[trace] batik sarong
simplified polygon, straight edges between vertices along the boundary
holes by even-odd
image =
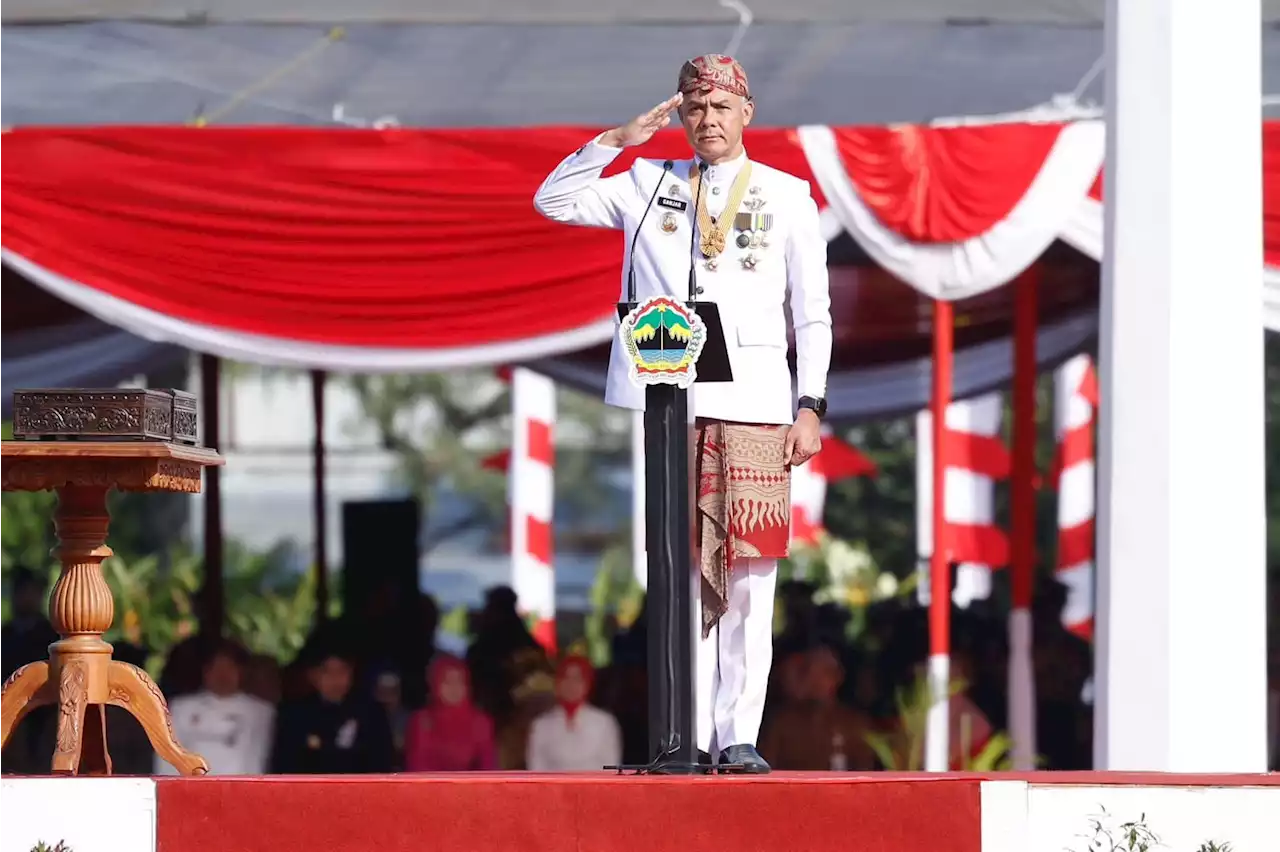
[[[701,550],[702,604],[702,634],[705,638],[727,609],[729,580],[735,557],[778,558],[787,556],[790,537],[790,468],[783,458],[788,426],[743,424],[699,420],[697,427],[697,504],[698,538]]]

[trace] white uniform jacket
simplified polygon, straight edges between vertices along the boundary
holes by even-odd
[[[691,398],[696,416],[732,422],[786,424],[794,421],[793,386],[787,355],[786,303],[789,291],[797,352],[796,389],[801,396],[824,397],[832,345],[826,244],[807,182],[753,160],[749,189],[738,212],[762,214],[759,221],[767,223],[762,246],[740,248],[737,226],[727,232],[726,247],[711,270],[696,248],[698,299],[719,304],[734,381],[696,384]],[[638,159],[628,172],[602,179],[602,172],[622,151],[592,141],[562,162],[540,186],[533,203],[541,214],[558,222],[624,230],[625,240],[619,301],[626,297],[627,261],[634,240],[638,300],[661,295],[687,300],[692,230],[697,222],[688,179],[695,160],[676,161],[671,171],[664,174],[663,161]],[[614,337],[606,386],[606,403],[635,410],[644,409],[644,392],[630,380],[626,353]],[[736,161],[710,166],[702,182],[710,216],[721,215],[733,182],[746,160],[745,154]],[[656,201],[639,227],[648,201],[660,180]]]

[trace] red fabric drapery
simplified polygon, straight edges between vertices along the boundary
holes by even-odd
[[[595,134],[592,128],[465,130],[354,130],[279,128],[22,128],[3,135],[1,207],[5,256],[39,268],[19,270],[79,308],[137,334],[231,357],[331,369],[410,370],[522,361],[606,341],[619,288],[619,235],[557,226],[538,217],[530,202],[537,184],[559,160]],[[1011,124],[956,128],[834,128],[840,163],[873,217],[903,238],[930,249],[985,234],[1017,205],[1064,131],[1059,124]],[[809,181],[820,208],[827,206],[797,129],[752,129],[746,142],[752,157]],[[686,157],[688,148],[679,130],[667,130],[639,150],[625,152],[606,173],[620,173],[637,157]],[[1264,193],[1280,198],[1280,124],[1265,124]],[[1280,207],[1273,204],[1265,215],[1266,257],[1274,268],[1280,264]]]
[[[913,126],[838,129],[834,132],[841,158],[864,203],[884,225],[913,241],[923,243],[958,242],[980,235],[1008,216],[1034,180],[1063,128],[1057,124],[1026,124],[955,128],[936,128]]]
[[[612,232],[562,227],[539,217],[531,203],[534,190],[556,163],[598,132],[591,129],[347,131],[288,128],[95,128],[23,128],[4,135],[2,211],[5,249],[96,291],[177,320],[235,332],[342,346],[428,349],[517,341],[582,327],[609,318],[618,294],[620,237]],[[790,130],[764,130],[751,134],[752,155],[804,177],[809,170]],[[664,132],[643,150],[645,157],[687,156],[687,146],[678,132]],[[626,151],[608,172],[624,171],[640,152]]]
[[[548,334],[599,319],[616,297],[618,240],[616,235],[563,228],[541,219],[531,208],[531,195],[546,172],[591,134],[584,130],[543,131],[514,145],[505,132],[361,132],[261,129],[118,128],[13,131],[4,139],[3,186],[4,246],[62,275],[151,310],[197,323],[271,336],[357,346],[443,347]]]

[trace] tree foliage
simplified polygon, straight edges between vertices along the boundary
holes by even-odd
[[[491,455],[511,447],[511,395],[508,386],[486,371],[466,370],[440,374],[354,376],[350,380],[368,423],[375,431],[382,446],[396,455],[403,486],[418,499],[426,522],[425,552],[457,535],[479,527],[499,524],[505,510],[507,481],[504,473],[486,467],[483,461]],[[621,451],[617,414],[611,418],[603,402],[563,389],[557,395],[556,497],[567,500],[569,506],[590,507],[602,500],[604,485],[597,474],[602,456]],[[431,523],[447,492],[470,503],[470,512],[444,523]]]

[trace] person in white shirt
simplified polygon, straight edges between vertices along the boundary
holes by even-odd
[[[205,758],[211,775],[259,775],[265,773],[270,752],[275,712],[271,704],[242,692],[241,681],[248,654],[239,646],[229,642],[220,642],[210,650],[203,668],[203,688],[198,692],[177,697],[169,704],[175,736],[184,746]],[[177,770],[157,756],[155,760],[155,774],[176,776]]]
[[[587,703],[595,674],[590,662],[585,657],[569,656],[559,666],[556,678],[556,692],[557,706],[536,719],[531,728],[527,746],[526,767],[532,771],[590,771],[621,763],[622,743],[620,726],[611,713]]]

